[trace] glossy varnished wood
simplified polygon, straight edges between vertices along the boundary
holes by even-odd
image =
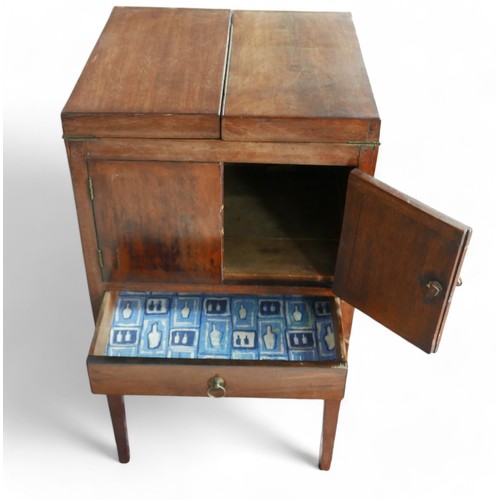
[[[192,137],[220,138],[220,112],[229,29],[230,12],[222,10],[174,9],[116,7],[113,12],[63,112],[63,128],[66,135],[113,137]]]
[[[222,121],[222,138],[226,140],[323,142],[378,141],[380,122],[350,14],[345,13],[262,12],[238,11],[233,14],[233,26],[230,57]]]
[[[102,253],[102,272],[104,281],[197,282],[221,282],[222,222],[221,172],[219,164],[176,162],[145,162],[89,161],[88,169],[92,187],[94,215],[99,248]]]
[[[358,170],[354,170],[350,175],[343,225],[333,285],[334,292],[344,300],[367,314],[426,352],[436,352],[453,292],[459,276],[459,272],[471,234],[470,228],[432,209]],[[438,296],[430,297],[428,284],[432,281],[436,281],[444,287]]]

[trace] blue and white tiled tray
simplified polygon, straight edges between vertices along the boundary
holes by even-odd
[[[109,356],[216,359],[315,361],[336,361],[335,335],[330,300],[324,297],[233,295],[229,296],[201,294],[148,293],[120,292],[113,315],[106,352]]]

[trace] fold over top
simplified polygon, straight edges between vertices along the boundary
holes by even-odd
[[[222,138],[228,140],[327,142],[378,141],[380,122],[350,13],[265,12],[238,11],[233,13],[233,31],[222,123]]]
[[[62,114],[64,135],[117,137],[220,138],[220,113],[229,29],[230,11],[223,10],[146,8],[115,7]]]

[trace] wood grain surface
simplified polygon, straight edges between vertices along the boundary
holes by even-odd
[[[116,7],[88,61],[76,86],[63,111],[63,126],[65,135],[125,136],[134,137],[220,137],[219,120],[228,42],[230,11],[223,10],[144,8]]]
[[[471,233],[470,228],[399,192],[359,170],[354,170],[350,175],[344,219],[333,284],[333,291],[345,301],[364,312],[416,346],[429,353],[437,350],[445,319]],[[444,287],[439,295],[430,298],[428,283],[438,281]]]
[[[233,29],[222,124],[222,139],[229,140],[327,142],[365,141],[378,140],[380,122],[350,13],[263,12],[237,11],[233,13]]]
[[[222,224],[222,201],[220,164],[215,163],[90,161],[89,166],[89,175],[92,181],[94,199],[93,204],[98,246],[102,252],[103,266],[102,272],[104,281],[197,282],[221,282]]]

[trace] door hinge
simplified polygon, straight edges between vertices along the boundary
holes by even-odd
[[[63,139],[69,142],[82,142],[97,141],[98,139],[97,137],[93,136],[79,136],[63,135]]]
[[[99,262],[101,269],[105,268],[104,267],[103,254],[101,250],[101,249],[98,248],[97,250]]]
[[[94,195],[93,182],[91,177],[89,175],[88,180],[88,186],[90,198],[93,202],[94,198]]]
[[[347,141],[348,146],[349,145],[364,146],[380,146],[381,143],[378,141],[364,141],[360,140],[362,141]]]

